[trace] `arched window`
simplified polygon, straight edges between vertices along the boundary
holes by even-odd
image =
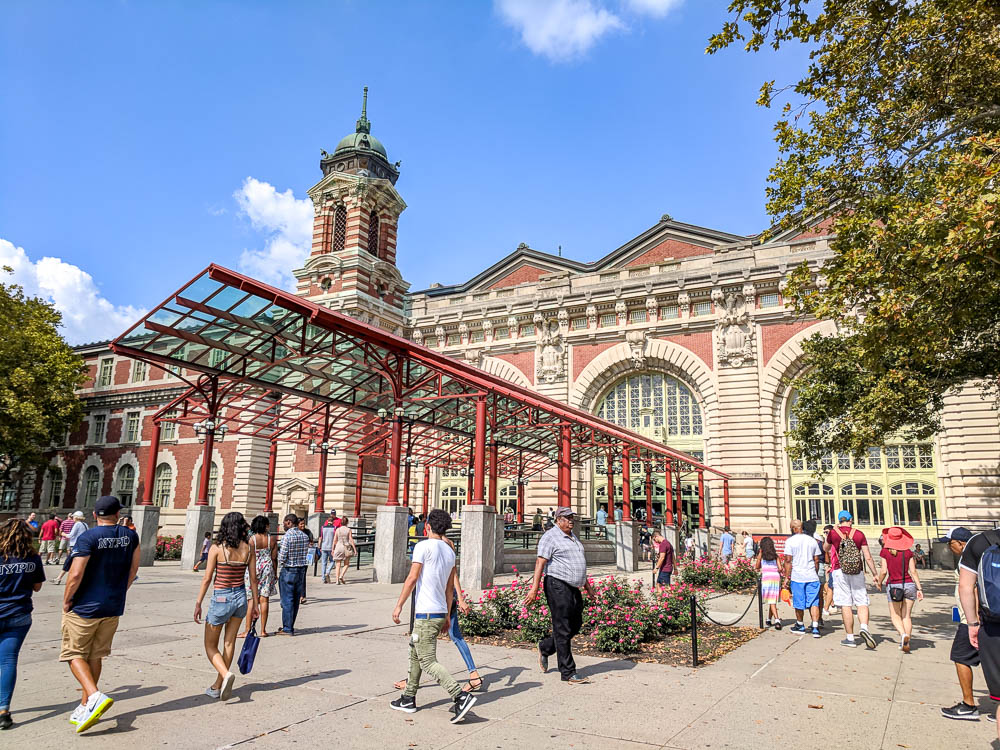
[[[84,473],[84,506],[89,507],[94,506],[98,497],[100,488],[100,470],[95,466],[88,466]]]
[[[368,245],[367,243],[368,252],[374,256],[381,257],[379,239],[379,218],[377,212],[373,210],[370,215],[369,219],[368,234]]]
[[[133,466],[129,464],[125,464],[119,469],[116,481],[116,495],[123,506],[129,506],[133,503],[135,483],[135,470]]]
[[[836,514],[839,510],[836,506],[834,488],[826,483],[812,482],[797,485],[792,492],[795,499],[795,513],[797,518],[801,519],[820,518],[824,524],[836,522]]]
[[[346,229],[347,215],[345,206],[342,204],[338,204],[335,210],[332,243],[331,250],[335,252],[344,250],[346,239]]]
[[[48,471],[49,479],[48,503],[50,507],[61,507],[63,501],[64,479],[62,469],[58,467],[49,467]]]
[[[169,464],[165,463],[161,463],[156,467],[154,486],[153,500],[154,504],[161,507],[165,507],[169,505],[172,490],[173,470]]]
[[[0,510],[7,511],[11,511],[16,509],[17,499],[17,488],[14,482],[5,482],[0,490]]]
[[[209,506],[215,506],[216,500],[218,480],[218,465],[214,460],[210,467],[206,498]],[[200,490],[201,471],[200,467],[198,471],[198,476],[196,489],[196,499],[200,499],[200,495],[197,490]]]
[[[890,497],[892,501],[892,515],[894,525],[901,525],[918,526],[922,525],[931,526],[937,522],[936,496],[935,486],[929,483],[914,481],[896,483],[890,487]]]
[[[868,482],[853,482],[841,486],[841,495],[844,501],[844,508],[850,511],[854,517],[854,524],[868,526],[883,526],[885,522],[883,499],[883,488],[879,484]]]

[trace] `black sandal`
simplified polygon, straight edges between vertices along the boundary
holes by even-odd
[[[469,690],[466,692],[478,692],[483,690],[483,680],[481,677],[474,680],[470,679],[467,683]]]

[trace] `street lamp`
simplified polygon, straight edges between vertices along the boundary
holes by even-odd
[[[410,456],[409,455],[403,458],[403,464],[414,467],[418,467],[422,464],[418,457]]]
[[[338,451],[338,447],[334,444],[325,441],[319,444],[315,443],[311,438],[308,445],[309,454],[323,453],[331,455],[336,455]]]
[[[228,430],[228,426],[224,424],[217,424],[212,418],[194,424],[193,427],[200,443],[204,443],[207,435],[211,433],[214,435],[214,439],[221,441],[223,440]]]

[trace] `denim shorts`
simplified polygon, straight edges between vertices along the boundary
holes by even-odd
[[[227,589],[215,589],[212,595],[206,618],[207,623],[214,626],[220,626],[225,624],[232,618],[244,618],[248,610],[246,588],[241,586]]]

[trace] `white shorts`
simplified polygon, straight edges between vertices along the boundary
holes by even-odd
[[[838,569],[833,571],[833,604],[838,607],[863,606],[868,606],[870,602],[866,586],[865,576],[863,572],[849,576],[844,574],[842,570]]]

